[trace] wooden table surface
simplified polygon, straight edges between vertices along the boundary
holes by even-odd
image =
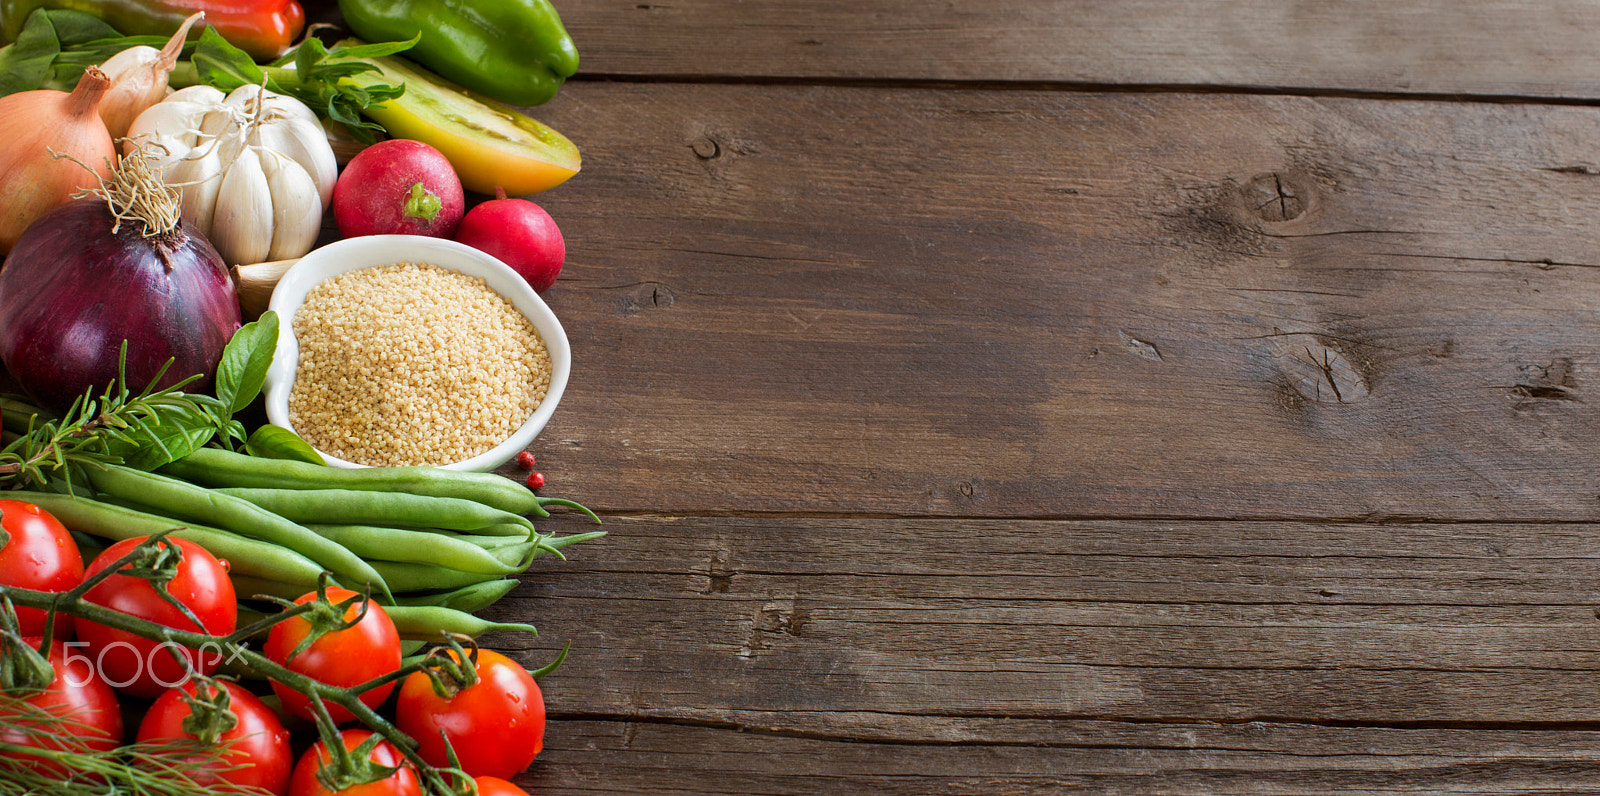
[[[536,794],[1239,794],[1600,792],[1600,208],[1600,4],[1210,0],[810,0],[557,0],[583,55],[583,72],[537,114],[583,148],[583,173],[538,198],[564,226],[570,255],[550,302],[572,338],[575,374],[558,412],[534,447],[550,488],[600,510],[611,536],[531,575],[491,616],[537,622],[544,634],[518,656],[533,666],[570,640],[570,663],[544,683],[551,718],[543,755],[519,781]]]

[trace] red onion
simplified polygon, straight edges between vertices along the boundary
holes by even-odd
[[[234,286],[218,253],[191,225],[178,219],[176,192],[158,183],[144,158],[130,155],[96,196],[73,200],[50,211],[28,227],[0,268],[0,358],[24,389],[43,405],[61,411],[92,387],[97,396],[118,374],[120,345],[127,340],[127,386],[136,392],[144,388],[170,358],[175,360],[157,387],[168,386],[197,373],[205,379],[186,390],[208,390],[224,346],[240,326],[240,312]]]

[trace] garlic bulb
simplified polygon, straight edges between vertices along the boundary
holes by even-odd
[[[128,146],[149,141],[166,154],[158,162],[164,181],[182,191],[182,217],[200,229],[229,264],[244,264],[299,257],[309,251],[315,241],[337,177],[337,163],[322,126],[312,111],[299,101],[255,86],[243,86],[228,94],[207,86],[193,86],[176,92],[139,115],[130,129]]]

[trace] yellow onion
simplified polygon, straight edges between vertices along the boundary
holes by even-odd
[[[51,209],[69,200],[75,192],[99,187],[101,175],[108,175],[117,153],[111,136],[99,114],[99,104],[112,83],[99,68],[90,66],[71,93],[47,89],[16,93],[0,98],[0,254],[8,254],[29,224]]]

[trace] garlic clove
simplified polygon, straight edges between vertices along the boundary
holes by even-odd
[[[331,204],[333,188],[337,180],[338,163],[321,125],[315,122],[307,123],[297,118],[280,118],[260,124],[252,135],[253,142],[266,149],[282,153],[297,163],[315,182],[321,205],[325,208]]]
[[[131,153],[139,144],[148,142],[161,144],[169,153],[169,160],[183,157],[197,143],[199,126],[216,104],[176,97],[192,89],[184,89],[173,97],[150,107],[137,116],[127,131],[127,139],[122,142],[124,154]],[[215,92],[220,100],[221,93],[209,87],[197,86]]]
[[[300,257],[311,250],[320,230],[323,208],[314,179],[297,162],[285,155],[270,149],[259,152],[272,203],[272,233],[270,250],[263,260],[279,260]]]
[[[112,80],[112,86],[103,98],[99,107],[100,115],[114,139],[126,137],[131,125],[140,113],[162,101],[169,93],[168,78],[180,54],[190,28],[205,15],[197,11],[186,19],[161,50],[146,46],[134,46],[115,53],[100,68]]]
[[[267,260],[272,243],[273,198],[260,158],[254,149],[246,147],[240,150],[220,182],[220,190],[216,198],[212,234],[208,237],[228,264],[254,263]]]
[[[224,101],[227,95],[222,91],[211,86],[201,84],[187,87],[176,91],[163,101],[180,102],[190,102],[202,105],[214,106],[219,105]]]
[[[320,124],[319,118],[308,106],[295,98],[268,91],[266,103],[269,111],[272,115],[287,117],[311,124]]]
[[[100,108],[100,114],[113,138],[122,138],[126,136],[133,121],[140,112],[159,101],[159,96],[152,98],[152,73],[161,60],[161,52],[155,48],[146,46],[134,46],[118,52],[100,66],[113,83],[102,101]]]
[[[212,237],[215,206],[221,187],[223,173],[222,162],[214,153],[197,149],[187,153],[184,158],[171,162],[165,169],[163,179],[168,185],[178,189],[182,195],[181,214],[183,219],[193,224],[200,233],[208,238]]]

